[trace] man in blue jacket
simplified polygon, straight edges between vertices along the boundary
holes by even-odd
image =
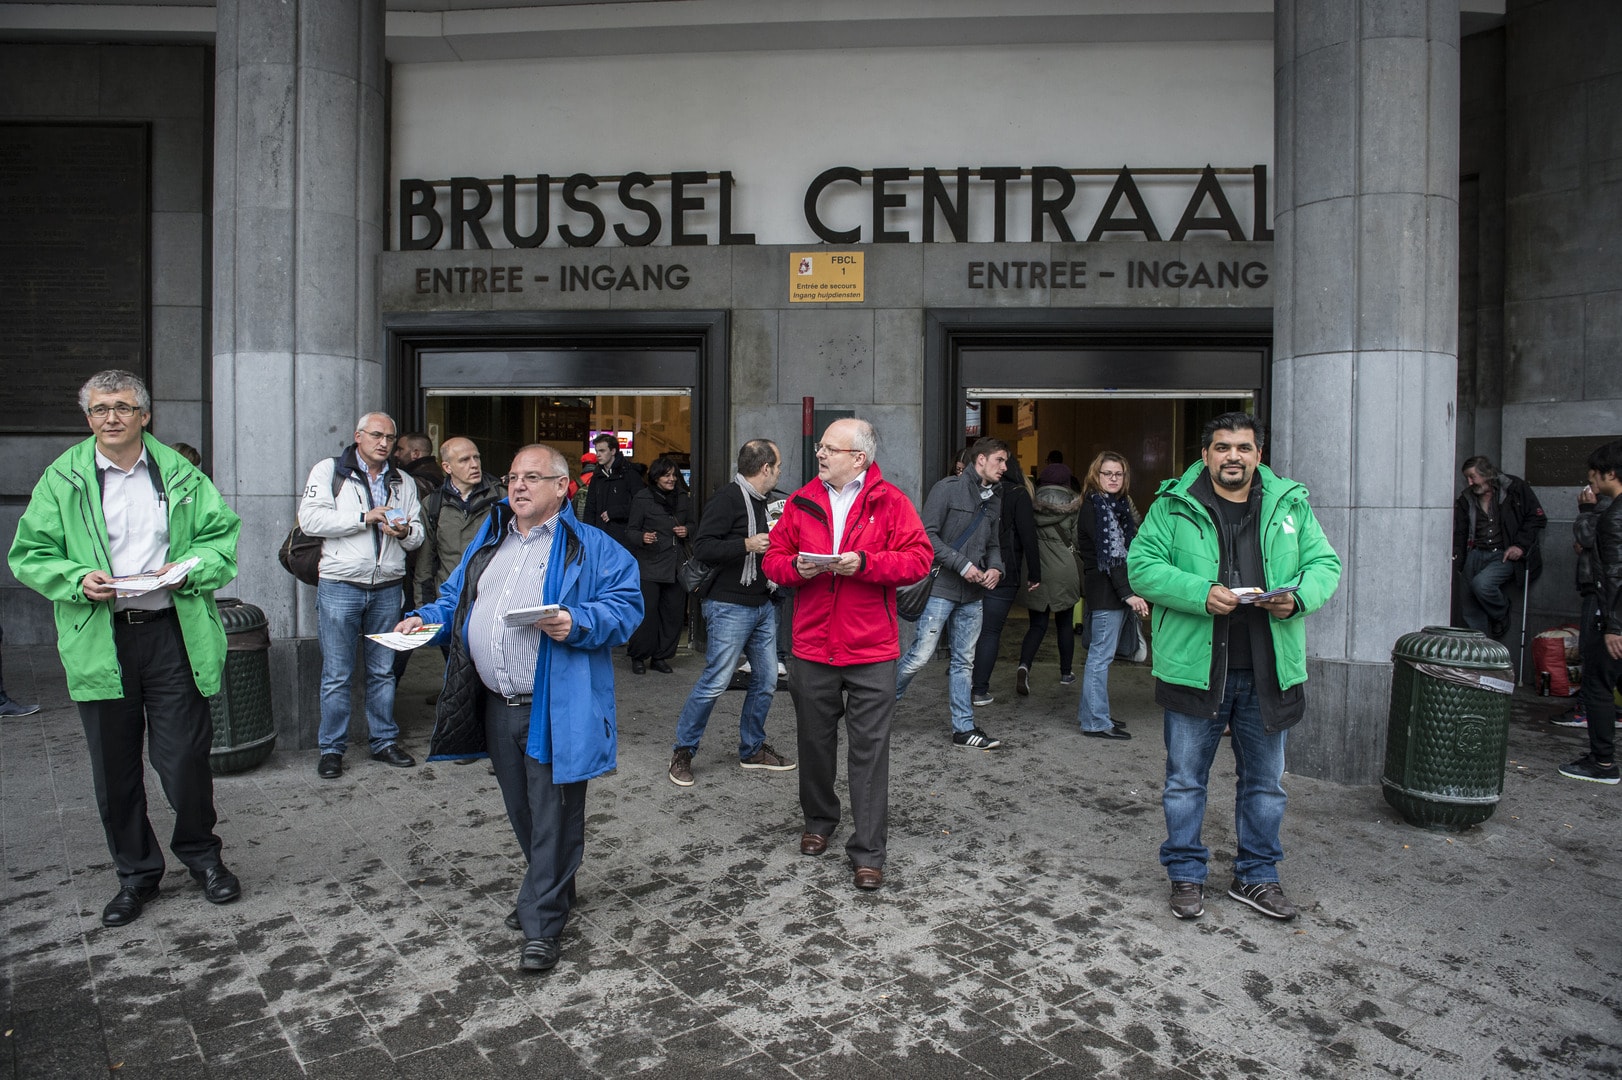
[[[444,624],[433,642],[449,644],[450,652],[430,749],[430,761],[490,757],[510,820],[529,866],[508,925],[525,933],[519,968],[530,973],[549,970],[559,961],[559,939],[574,899],[574,880],[583,856],[586,782],[617,767],[612,649],[625,644],[644,616],[639,577],[634,558],[605,532],[580,526],[566,499],[569,471],[565,458],[550,447],[532,444],[517,452],[507,479],[508,498],[497,505],[432,604],[424,605],[397,625],[398,632],[413,632],[428,622]],[[554,604],[556,608],[532,619],[510,620],[510,614]]]

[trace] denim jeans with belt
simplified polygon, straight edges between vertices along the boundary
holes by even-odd
[[[1165,710],[1164,729],[1167,758],[1163,804],[1168,834],[1159,854],[1171,882],[1205,882],[1210,852],[1201,839],[1210,769],[1225,728],[1229,727],[1237,775],[1235,801],[1236,856],[1233,875],[1244,885],[1278,880],[1277,863],[1284,858],[1279,836],[1286,800],[1281,781],[1284,770],[1286,731],[1265,732],[1252,670],[1228,671],[1219,713],[1214,719]]]

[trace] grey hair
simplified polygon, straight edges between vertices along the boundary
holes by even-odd
[[[150,412],[151,400],[149,392],[143,381],[136,374],[120,369],[107,369],[93,374],[80,388],[78,398],[81,410],[88,415],[90,404],[90,397],[93,392],[114,393],[124,390],[133,390],[136,397],[136,403],[142,413]]]
[[[853,448],[862,452],[870,464],[877,461],[877,454],[879,446],[878,434],[870,422],[859,418],[850,418],[855,428],[852,437]]]
[[[373,410],[363,414],[357,419],[354,430],[358,432],[366,430],[366,421],[369,417],[378,416],[388,420],[392,426],[396,426],[396,433],[398,430],[398,426],[390,415],[385,412]]]
[[[1476,471],[1484,480],[1492,481],[1497,479],[1500,474],[1489,457],[1482,455],[1478,455],[1468,458],[1461,467],[1461,473],[1472,470]]]

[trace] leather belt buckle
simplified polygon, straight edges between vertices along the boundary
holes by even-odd
[[[502,699],[505,705],[509,707],[517,707],[532,704],[532,694],[519,694],[517,695],[499,695]]]
[[[113,612],[113,620],[128,625],[139,625],[158,621],[170,617],[173,613],[174,608],[162,608],[158,609],[127,609]]]

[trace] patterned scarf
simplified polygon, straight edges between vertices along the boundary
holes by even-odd
[[[756,535],[758,530],[756,520],[754,501],[760,497],[750,482],[741,474],[735,474],[734,480],[742,492],[746,515],[746,537]],[[749,586],[756,580],[760,555],[747,551],[740,578],[740,585]]]
[[[1138,526],[1137,517],[1130,498],[1124,494],[1112,496],[1102,492],[1094,492],[1089,496],[1095,515],[1099,570],[1106,574],[1126,561],[1128,548],[1135,536]]]

